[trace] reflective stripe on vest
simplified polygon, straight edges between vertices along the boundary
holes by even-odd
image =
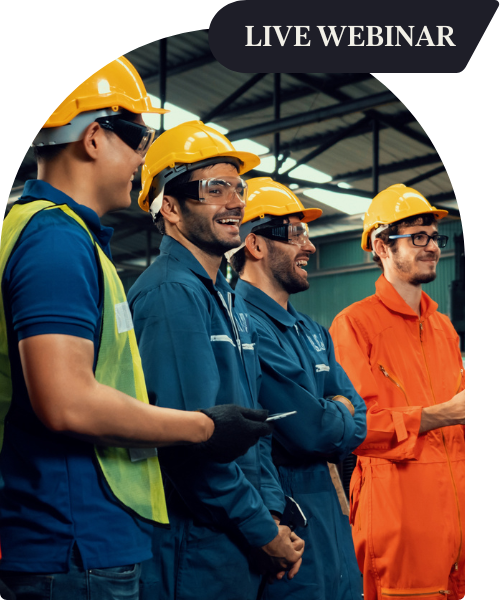
[[[128,319],[128,307],[124,290],[113,264],[95,241],[83,220],[66,205],[57,205],[45,200],[38,200],[22,205],[15,205],[3,223],[0,257],[0,280],[2,284],[6,265],[19,238],[33,216],[42,210],[60,209],[76,221],[89,235],[97,254],[104,284],[104,298],[100,342],[98,351],[95,378],[100,383],[114,388],[145,403],[149,403],[134,329]],[[113,493],[120,502],[142,518],[167,525],[168,519],[160,469],[157,457],[152,457],[136,462],[131,462],[128,450],[124,448],[94,446],[101,470]],[[4,423],[12,398],[12,388],[6,322],[2,289],[0,296],[0,449],[3,442]]]

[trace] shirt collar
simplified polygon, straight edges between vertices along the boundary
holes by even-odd
[[[207,287],[216,289],[234,294],[234,292],[220,270],[218,270],[215,287],[211,278],[201,264],[191,252],[184,246],[176,240],[168,235],[163,235],[160,247],[160,254],[168,254],[180,262],[200,278],[202,279]]]
[[[268,295],[260,289],[245,281],[239,279],[236,287],[236,291],[246,301],[260,310],[276,321],[287,327],[292,327],[298,319],[302,320],[293,307],[288,303],[289,310],[287,311]]]
[[[390,309],[401,314],[417,318],[418,316],[403,299],[392,285],[382,274],[376,282],[376,296]],[[433,300],[426,293],[422,291],[421,302],[420,307],[422,320],[426,319],[432,315],[438,309],[438,304]]]
[[[95,211],[88,207],[78,203],[62,191],[55,188],[50,184],[42,180],[28,180],[25,184],[22,196],[20,197],[19,202],[23,203],[41,199],[50,201],[58,205],[66,204],[80,217],[95,235],[103,247],[108,246],[113,233],[113,228],[101,225],[99,217]]]

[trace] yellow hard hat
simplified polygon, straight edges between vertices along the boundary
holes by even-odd
[[[165,113],[170,111],[160,108],[155,108],[152,104],[140,75],[133,66],[123,55],[108,63],[4,63],[0,65],[1,70],[2,92],[0,99],[0,128],[31,129],[41,129],[66,125],[76,116],[83,112],[111,108],[116,112],[121,108],[134,113]]]
[[[141,177],[142,188],[138,199],[139,205],[145,212],[150,211],[150,204],[149,200],[150,190],[155,198],[160,193],[166,183],[179,175],[188,171],[204,167],[218,161],[214,160],[223,157],[233,158],[238,166],[240,174],[246,173],[260,164],[260,158],[253,153],[237,151],[232,144],[223,134],[199,121],[189,121],[164,132],[152,145],[146,155],[145,163],[142,168]]]
[[[248,193],[243,224],[267,216],[284,216],[297,213],[303,213],[302,222],[310,222],[318,218],[322,215],[322,210],[318,208],[305,208],[297,196],[288,188],[282,184],[275,181],[269,177],[260,177],[247,180],[248,188]]]
[[[448,211],[437,209],[431,205],[425,197],[413,188],[407,187],[403,184],[395,184],[380,192],[372,201],[364,217],[364,226],[361,243],[362,249],[366,251],[372,251],[370,236],[373,230],[382,225],[389,225],[393,223],[416,215],[430,213],[434,214],[437,221],[448,215]]]

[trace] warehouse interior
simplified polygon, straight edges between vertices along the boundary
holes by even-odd
[[[370,74],[239,73],[230,71],[217,62],[210,51],[207,31],[197,31],[159,40],[130,52],[127,57],[136,67],[155,103],[171,110],[166,116],[151,115],[148,123],[160,132],[187,120],[200,119],[223,132],[238,149],[254,152],[261,157],[261,165],[245,177],[270,176],[293,189],[306,207],[317,206],[323,209],[322,217],[310,225],[310,233],[317,250],[308,267],[311,289],[293,298],[294,306],[328,327],[334,316],[347,305],[372,293],[380,270],[359,246],[363,214],[375,193],[395,183],[416,187],[435,207],[448,209],[449,215],[440,225],[440,231],[451,238],[442,254],[437,279],[425,288],[452,320],[461,337],[461,349],[465,352],[464,313],[464,244],[459,210],[450,181],[436,149],[416,119],[391,91]],[[136,202],[141,180],[138,176],[134,182],[131,208],[104,217],[103,223],[116,229],[112,242],[113,258],[127,290],[158,253],[160,238],[148,215],[139,209]],[[20,196],[25,180],[36,177],[36,161],[30,148],[15,178],[8,207]],[[235,277],[225,263],[222,268],[231,282]]]

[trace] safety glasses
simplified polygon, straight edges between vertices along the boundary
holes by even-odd
[[[284,224],[273,226],[266,226],[261,229],[254,229],[253,231],[256,235],[260,235],[269,239],[288,243],[300,246],[306,245],[309,241],[309,229],[307,224],[302,222],[295,224]]]
[[[236,196],[240,202],[246,205],[248,188],[246,182],[239,177],[215,177],[213,178],[191,181],[172,188],[168,193],[173,195],[180,194],[208,205],[218,205],[225,206]]]
[[[154,129],[147,126],[122,119],[118,116],[102,117],[95,119],[102,128],[113,132],[125,143],[141,156],[145,156],[154,139],[156,131]]]
[[[416,233],[412,234],[389,235],[389,239],[408,238],[412,237],[412,242],[414,246],[421,247],[426,247],[431,239],[440,249],[446,247],[448,240],[448,236],[435,234],[431,236],[424,233]]]

